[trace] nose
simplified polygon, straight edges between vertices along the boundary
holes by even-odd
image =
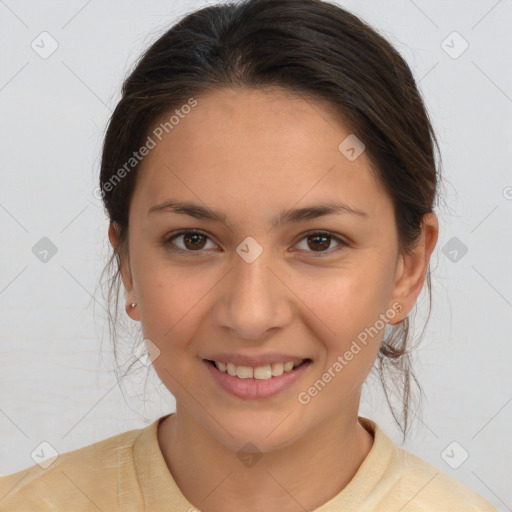
[[[231,331],[230,336],[247,340],[261,340],[267,337],[269,332],[285,327],[291,322],[293,314],[293,294],[287,286],[287,280],[282,269],[272,261],[271,251],[264,250],[255,261],[248,262],[237,255],[234,259],[234,266],[225,278],[213,311],[215,323],[220,328]]]

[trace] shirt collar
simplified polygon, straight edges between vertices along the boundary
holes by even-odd
[[[142,430],[134,443],[134,462],[138,481],[145,504],[146,510],[181,510],[185,512],[189,510],[196,510],[192,504],[184,497],[168,468],[158,443],[157,431],[159,424],[171,414],[158,419]],[[318,508],[313,512],[329,512],[335,510],[358,510],[358,506],[364,504],[385,474],[387,468],[391,461],[394,447],[392,442],[373,421],[359,416],[359,423],[373,436],[374,442],[367,456],[348,485],[338,494]]]

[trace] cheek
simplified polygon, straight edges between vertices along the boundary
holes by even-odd
[[[296,289],[301,290],[300,296],[307,308],[314,312],[315,324],[312,328],[323,346],[324,355],[318,368],[318,372],[312,382],[319,382],[320,389],[326,383],[324,398],[326,402],[341,403],[359,389],[373,366],[383,338],[387,321],[391,318],[387,310],[390,290],[387,264],[384,258],[374,262],[370,257],[364,258],[360,256],[357,264],[347,265],[334,271],[320,275],[315,279],[307,278],[297,279]]]
[[[150,339],[159,349],[158,356],[152,362],[154,369],[161,380],[175,397],[182,397],[181,384],[187,381],[187,376],[193,375],[196,370],[197,360],[191,350],[190,340],[193,339],[195,331],[202,321],[201,299],[212,286],[206,281],[193,276],[188,277],[179,271],[157,267],[153,265],[138,273],[138,295],[141,303],[140,318],[144,338]]]
[[[328,334],[326,342],[335,348],[343,348],[343,344],[357,336],[366,329],[377,324],[377,328],[383,328],[379,321],[380,315],[385,313],[389,298],[389,278],[386,267],[383,263],[365,261],[361,258],[359,265],[351,265],[328,272],[319,273],[315,276],[307,276],[298,274],[294,280],[294,289],[300,290],[299,297],[315,315],[320,323],[324,325],[323,332]]]
[[[169,269],[160,269],[153,266],[144,270],[138,274],[137,295],[140,299],[141,305],[141,322],[145,333],[151,334],[161,339],[173,335],[174,332],[187,316],[191,316],[195,307],[211,286],[208,281],[192,275],[188,278],[185,274]]]
[[[176,360],[177,352],[186,350],[195,332],[202,323],[207,321],[208,312],[205,308],[221,279],[223,273],[218,270],[205,268],[200,270],[192,265],[179,265],[172,263],[156,251],[141,251],[134,255],[133,264],[134,285],[140,304],[140,318],[144,337],[149,339],[158,346],[163,355],[168,354],[166,361],[170,364]]]
[[[319,341],[323,346],[323,354],[319,362],[317,370],[308,383],[312,387],[301,390],[310,397],[323,396],[315,403],[316,407],[332,409],[332,411],[341,410],[347,402],[358,393],[375,362],[383,337],[386,323],[381,316],[386,313],[385,304],[385,289],[376,286],[375,277],[366,273],[354,273],[347,275],[329,276],[329,287],[310,286],[303,282],[303,297],[307,297],[307,306],[314,312],[318,320],[314,329]]]

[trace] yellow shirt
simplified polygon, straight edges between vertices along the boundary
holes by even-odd
[[[157,429],[164,416],[146,427],[122,433],[78,449],[61,454],[46,470],[37,465],[7,476],[0,478],[0,512],[72,511],[77,512],[122,512],[158,511],[173,512],[198,512],[196,508],[184,497],[169,471],[158,444]],[[318,508],[313,512],[368,512],[373,511],[384,512],[461,511],[498,512],[493,506],[476,493],[437,468],[398,447],[370,420],[360,417],[360,421],[374,437],[374,443],[368,455],[351,481],[340,493]]]

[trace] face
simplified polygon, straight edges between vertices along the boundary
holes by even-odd
[[[237,450],[249,440],[262,451],[276,449],[297,440],[330,421],[354,421],[357,416],[360,389],[375,360],[387,322],[396,323],[408,314],[421,288],[428,261],[424,253],[409,261],[400,256],[392,201],[370,171],[370,163],[364,151],[356,160],[347,158],[338,146],[351,133],[325,103],[297,97],[279,90],[266,91],[239,89],[212,92],[197,98],[197,104],[144,158],[129,211],[129,243],[122,271],[128,302],[138,303],[128,314],[141,322],[144,336],[161,351],[153,364],[158,375],[176,399],[179,408],[223,444]],[[233,376],[214,367],[214,360],[227,365]],[[285,362],[303,363],[287,372]],[[189,203],[190,208],[178,207],[176,203]]]

